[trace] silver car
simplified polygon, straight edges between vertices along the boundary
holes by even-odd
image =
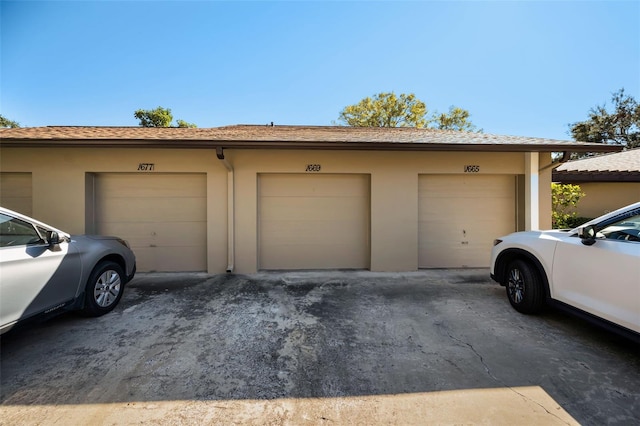
[[[71,310],[77,310],[88,316],[99,316],[110,312],[121,299],[125,284],[133,278],[136,268],[135,256],[126,241],[115,237],[97,236],[73,236],[36,220],[13,211],[0,207],[0,334],[27,320],[49,316]]]

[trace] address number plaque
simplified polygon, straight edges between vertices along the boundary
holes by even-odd
[[[155,167],[155,164],[153,163],[139,163],[137,170],[140,171],[153,171]]]

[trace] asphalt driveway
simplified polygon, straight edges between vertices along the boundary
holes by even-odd
[[[413,273],[333,272],[263,273],[254,275],[140,274],[130,283],[117,310],[95,320],[70,314],[1,337],[0,418],[1,425],[50,424],[453,424],[638,424],[640,420],[640,349],[637,344],[608,334],[566,314],[552,311],[540,316],[524,316],[512,310],[501,287],[489,280],[487,269],[421,271]]]

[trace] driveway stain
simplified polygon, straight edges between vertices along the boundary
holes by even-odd
[[[92,406],[99,404],[124,404],[129,407],[170,405],[175,401],[190,401],[190,405],[213,401],[220,410],[232,410],[249,401],[263,420],[304,418],[287,400],[325,401],[334,416],[350,408],[349,401],[373,398],[378,401],[393,395],[415,396],[494,389],[505,389],[550,423],[566,424],[566,419],[521,388],[538,386],[579,424],[631,424],[640,418],[640,352],[633,342],[615,339],[576,320],[558,326],[560,314],[524,316],[511,309],[502,289],[488,278],[487,270],[441,270],[391,274],[357,271],[262,273],[252,275],[162,274],[139,274],[126,288],[121,304],[110,314],[92,320],[69,315],[1,337],[1,397],[3,413],[1,424],[19,424],[31,407]],[[416,423],[409,411],[399,416],[397,424]],[[256,401],[279,401],[267,414]],[[372,408],[361,417],[375,423],[376,408]],[[229,411],[227,419],[241,419],[243,414]],[[52,418],[34,416],[44,424]],[[192,423],[182,411],[183,423]],[[209,415],[194,408],[193,414]]]

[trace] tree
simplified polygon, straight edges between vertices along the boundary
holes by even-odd
[[[171,126],[171,122],[173,121],[173,116],[170,109],[159,106],[152,110],[147,110],[139,109],[134,112],[134,117],[139,120],[141,127],[188,127],[193,128],[197,127],[195,124],[189,123],[183,120],[177,120],[177,126]]]
[[[134,115],[140,122],[140,126],[145,127],[170,127],[173,117],[170,109],[166,109],[159,106],[155,109],[151,110],[145,110],[139,109],[135,111]]]
[[[438,129],[449,130],[475,131],[476,127],[469,121],[470,113],[462,108],[451,106],[448,113],[434,113],[431,117],[427,117],[427,108],[425,103],[416,98],[414,94],[401,94],[397,97],[393,91],[389,93],[380,93],[374,96],[365,98],[356,104],[345,107],[339,114],[339,121],[349,126],[362,127],[414,127],[419,128],[430,127]]]
[[[585,195],[582,191],[579,185],[552,183],[552,220],[553,228],[569,228],[571,223],[573,222],[577,215],[575,208],[580,200]]]
[[[448,114],[444,113],[439,114],[434,112],[432,122],[435,124],[435,128],[443,130],[471,131],[476,131],[476,126],[472,124],[470,120],[469,121],[470,113],[466,110],[458,107],[450,106]],[[482,130],[478,130],[478,132],[482,132]]]
[[[0,127],[3,128],[18,128],[20,127],[19,123],[4,117],[5,116],[0,115]]]
[[[570,129],[572,137],[577,141],[624,145],[628,148],[640,147],[640,105],[632,96],[624,94],[624,87],[618,91],[612,94],[611,101],[613,105],[613,111],[609,112],[605,105],[595,107],[590,110],[588,119],[584,121],[571,124]]]
[[[339,120],[349,126],[364,127],[412,127],[423,128],[427,123],[426,117],[427,109],[425,103],[417,99],[414,94],[402,94],[398,97],[392,92],[388,93],[379,93],[372,98],[368,97],[363,99],[357,104],[345,107],[339,114]]]
[[[177,121],[176,119],[177,127],[182,128],[197,128],[197,126],[195,124],[186,122],[186,121],[179,119]]]

